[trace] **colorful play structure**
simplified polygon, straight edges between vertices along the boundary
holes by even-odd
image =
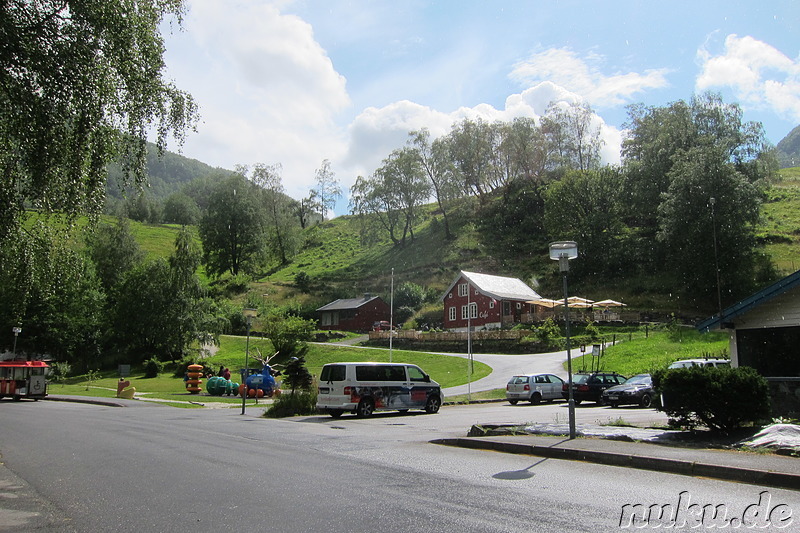
[[[116,397],[126,399],[133,399],[136,389],[135,387],[130,387],[130,381],[120,378],[117,384],[117,392]]]

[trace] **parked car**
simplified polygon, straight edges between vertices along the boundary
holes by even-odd
[[[595,372],[591,373],[579,373],[573,375],[573,396],[576,406],[585,401],[591,401],[603,405],[602,392],[608,388],[624,383],[627,378],[619,374],[612,372]],[[566,382],[562,387],[562,397],[568,400],[569,394],[568,385]]]
[[[373,328],[372,326],[373,331],[388,331],[392,329],[391,325],[389,321],[377,321],[373,323]]]
[[[644,408],[649,408],[652,404],[655,393],[653,388],[651,374],[639,374],[631,377],[622,384],[610,387],[602,392],[602,399],[603,403],[616,407],[620,405],[638,405]]]
[[[564,381],[556,375],[550,374],[530,374],[528,375],[515,375],[508,382],[506,388],[506,398],[512,405],[516,405],[520,401],[528,401],[532,404],[537,404],[543,400],[561,399],[561,392]]]
[[[726,359],[688,359],[686,360],[681,360],[671,363],[668,367],[669,369],[690,367],[694,366],[709,367],[730,367],[730,360]]]

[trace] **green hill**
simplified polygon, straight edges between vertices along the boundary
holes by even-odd
[[[392,282],[397,286],[404,281],[410,281],[427,288],[429,296],[428,308],[436,308],[438,298],[460,270],[472,270],[522,278],[544,296],[552,297],[560,294],[560,280],[553,262],[547,256],[547,243],[532,238],[528,248],[533,251],[510,250],[502,243],[486,242],[477,224],[470,217],[473,199],[467,199],[453,210],[449,221],[456,238],[446,241],[440,217],[434,204],[424,207],[415,228],[413,241],[409,236],[404,246],[395,246],[370,219],[353,216],[342,216],[304,230],[304,244],[288,265],[280,266],[262,274],[251,284],[250,293],[241,298],[265,299],[308,312],[336,298],[349,298],[368,292],[389,299]],[[758,230],[758,238],[764,252],[784,275],[800,268],[800,167],[781,170],[782,180],[771,188],[762,209],[762,222]],[[611,298],[624,301],[633,308],[646,311],[687,313],[686,304],[666,290],[657,280],[603,279],[588,278],[570,287],[576,294],[593,299]],[[170,252],[177,226],[133,224],[132,228],[142,247],[150,253],[166,255]],[[299,273],[304,273],[310,281],[309,288],[302,292],[294,283]]]

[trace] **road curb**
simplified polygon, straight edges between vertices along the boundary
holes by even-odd
[[[474,449],[490,450],[507,453],[530,455],[555,459],[579,461],[655,471],[698,477],[703,477],[800,491],[800,474],[752,469],[698,462],[686,461],[635,454],[629,454],[574,448],[560,447],[556,445],[545,446],[472,438],[458,437],[438,439],[430,441],[435,444]]]
[[[81,397],[77,396],[73,397],[59,396],[47,396],[42,400],[49,401],[55,401],[64,402],[79,403],[115,407],[127,407],[125,404],[111,400],[91,397]]]

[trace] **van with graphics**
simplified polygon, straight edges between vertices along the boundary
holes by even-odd
[[[429,413],[437,413],[443,401],[441,387],[416,365],[400,363],[346,362],[324,364],[320,377],[318,389],[317,410],[337,418],[346,412],[351,412],[362,418],[370,416],[375,410],[396,410],[403,412],[413,409],[421,409]]]

